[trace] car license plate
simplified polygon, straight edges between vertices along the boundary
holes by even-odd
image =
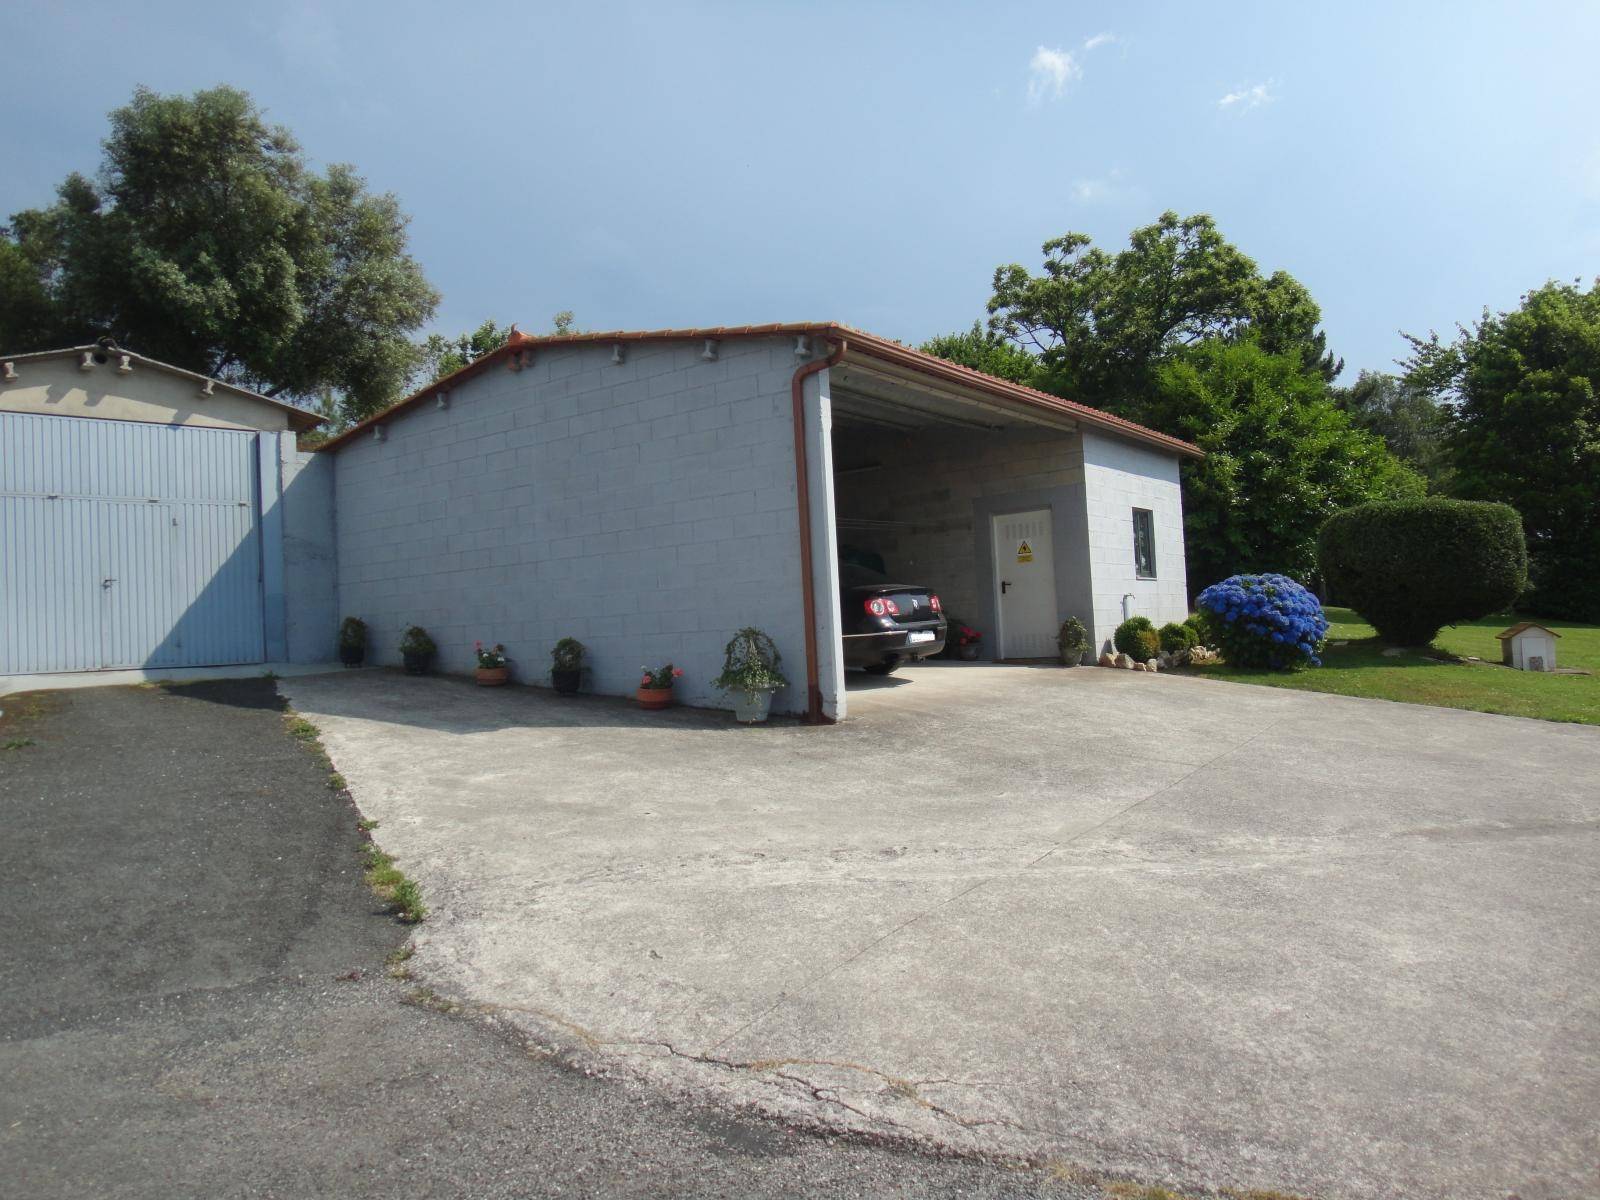
[[[912,645],[930,642],[935,639],[935,634],[931,631],[914,631],[907,634],[907,643]]]

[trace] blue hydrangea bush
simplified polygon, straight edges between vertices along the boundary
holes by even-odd
[[[1209,586],[1196,599],[1212,638],[1231,665],[1285,670],[1318,665],[1329,625],[1316,596],[1290,578],[1277,574],[1240,574]]]

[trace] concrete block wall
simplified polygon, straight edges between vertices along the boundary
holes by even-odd
[[[440,646],[439,669],[470,672],[474,640],[505,643],[518,680],[547,683],[550,647],[560,636],[575,636],[589,647],[587,689],[630,695],[643,665],[674,661],[686,671],[677,692],[686,703],[723,707],[725,696],[711,688],[727,640],[738,627],[755,624],[776,639],[792,686],[775,698],[775,711],[803,710],[805,669],[789,383],[799,360],[791,338],[725,340],[713,362],[702,358],[702,342],[630,343],[619,365],[606,343],[540,349],[520,373],[498,365],[456,387],[441,410],[431,400],[386,423],[382,442],[369,433],[335,450],[340,612],[369,621],[375,661],[395,664],[402,630],[414,623],[426,627]]]
[[[941,429],[902,433],[847,426],[834,430],[839,517],[913,523],[913,527],[876,530],[840,529],[840,543],[872,549],[883,555],[890,574],[937,589],[947,612],[974,624],[985,634],[985,651],[992,650],[995,612],[990,515],[1039,508],[1051,508],[1059,615],[1077,614],[1087,622],[1090,592],[1083,520],[1084,465],[1079,435],[1042,428],[988,433]],[[881,470],[850,470],[868,463],[883,463]]]
[[[287,661],[298,663],[330,662],[337,660],[337,631],[340,618],[337,593],[336,518],[334,481],[336,460],[330,455],[296,450],[292,434],[279,435],[280,447],[283,573],[286,615]]]
[[[1123,619],[1123,597],[1131,592],[1130,614],[1148,616],[1156,625],[1183,620],[1188,613],[1179,460],[1174,456],[1121,439],[1087,431],[1082,442],[1093,595],[1092,635],[1098,648],[1104,648]],[[1132,510],[1137,507],[1153,512],[1157,578],[1140,580],[1135,572]]]

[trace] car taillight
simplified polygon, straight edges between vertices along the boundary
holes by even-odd
[[[935,593],[930,596],[930,606],[933,612],[938,613],[942,613],[942,607],[940,599]]]
[[[877,617],[881,617],[898,615],[898,607],[891,598],[883,597],[872,597],[865,602],[865,608],[868,613]]]

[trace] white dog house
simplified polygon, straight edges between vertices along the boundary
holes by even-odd
[[[1552,671],[1556,665],[1556,641],[1561,635],[1537,623],[1521,622],[1496,635],[1502,644],[1502,664],[1521,670]]]

